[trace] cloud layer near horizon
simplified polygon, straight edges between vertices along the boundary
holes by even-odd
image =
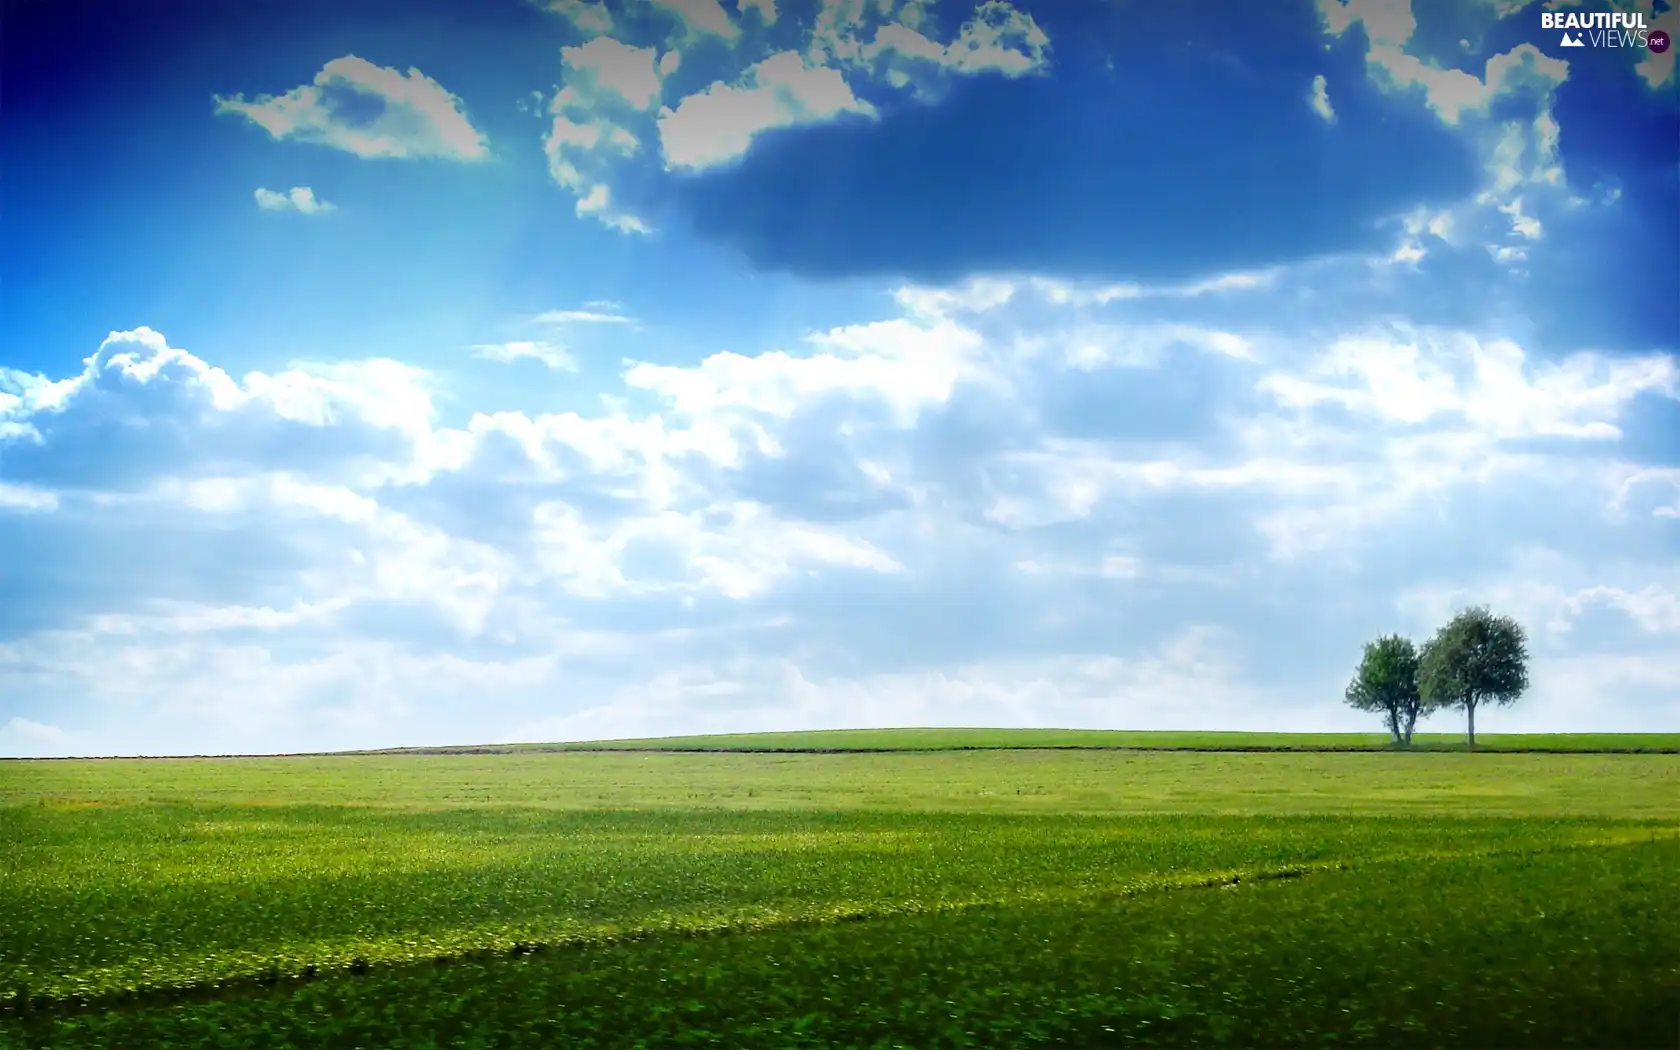
[[[1337,696],[1362,638],[1384,629],[1423,633],[1461,603],[1490,598],[1536,634],[1536,694],[1489,728],[1663,728],[1680,724],[1680,568],[1673,557],[1680,474],[1623,460],[1621,419],[1638,401],[1680,395],[1674,356],[1531,358],[1513,341],[1386,323],[1338,334],[1226,328],[1147,316],[1143,305],[1254,293],[1252,286],[1174,296],[1025,279],[899,290],[885,315],[813,334],[800,345],[710,355],[689,366],[630,362],[597,413],[530,414],[478,405],[459,425],[440,422],[435,375],[386,359],[233,377],[147,328],[113,334],[76,376],[0,375],[0,535],[9,551],[6,590],[29,597],[0,613],[0,676],[23,709],[4,737],[6,751],[282,750],[290,740],[332,745],[903,723],[1197,727],[1360,728]],[[103,735],[100,712],[122,710],[162,729],[154,738]]]

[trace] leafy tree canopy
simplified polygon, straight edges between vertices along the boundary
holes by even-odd
[[[1410,742],[1415,724],[1423,706],[1418,685],[1418,655],[1412,642],[1404,637],[1389,635],[1366,644],[1361,663],[1346,691],[1346,702],[1356,709],[1382,713],[1386,727],[1396,743],[1405,744]]]
[[[1526,632],[1514,619],[1496,615],[1485,607],[1473,607],[1459,612],[1425,644],[1419,656],[1418,679],[1422,702],[1427,708],[1448,707],[1461,708],[1467,712],[1470,742],[1473,746],[1475,708],[1484,703],[1511,704],[1528,689]]]

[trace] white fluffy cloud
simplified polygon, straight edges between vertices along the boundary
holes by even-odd
[[[308,215],[319,214],[335,210],[335,205],[316,197],[311,187],[293,187],[290,191],[282,192],[259,187],[254,192],[254,199],[260,209],[278,211],[294,211]]]
[[[543,141],[552,178],[577,196],[575,210],[578,217],[590,217],[622,232],[645,234],[652,232],[647,221],[616,203],[609,179],[616,164],[641,152],[641,140],[625,124],[637,111],[653,109],[661,98],[663,77],[676,70],[675,50],[656,62],[655,48],[634,48],[608,36],[598,36],[579,46],[562,48],[565,83],[549,102],[552,123]]]
[[[488,140],[469,123],[461,100],[416,68],[405,72],[376,65],[353,54],[330,60],[310,82],[278,96],[260,95],[250,101],[240,94],[214,97],[216,113],[242,115],[278,140],[293,139],[326,145],[364,157],[418,158],[435,157],[467,161],[480,160],[489,156]]]
[[[55,381],[0,368],[0,385],[19,391],[0,402],[0,437],[10,478],[42,488],[131,489],[166,471],[196,473],[257,461],[300,470],[331,464],[377,472],[410,456],[430,437],[433,408],[422,372],[390,359],[300,366],[271,374],[252,372],[238,380],[187,351],[170,347],[162,334],[144,328],[110,334],[77,375]]]
[[[1622,435],[1615,423],[1619,411],[1637,395],[1649,391],[1680,399],[1680,376],[1673,357],[1664,355],[1612,360],[1587,352],[1551,365],[1529,365],[1521,347],[1509,341],[1481,341],[1465,335],[1415,332],[1343,339],[1335,343],[1305,374],[1270,375],[1261,383],[1284,404],[1293,407],[1333,404],[1395,423],[1417,424],[1448,414],[1462,420],[1466,431],[1488,438],[1561,437],[1614,440]]]
[[[613,26],[612,14],[604,0],[545,0],[542,6],[572,23],[579,31],[587,35],[595,35],[610,32]]]
[[[1328,96],[1327,81],[1325,75],[1319,74],[1313,78],[1309,102],[1314,112],[1327,122],[1333,122],[1335,118],[1334,108]]]
[[[996,277],[946,289],[901,289],[893,314],[813,333],[805,341],[678,362],[630,361],[597,410],[536,413],[468,403],[465,418],[443,421],[432,401],[442,378],[393,361],[306,364],[236,378],[146,329],[115,334],[67,378],[0,372],[0,530],[23,601],[0,611],[0,747],[8,751],[234,750],[907,722],[1337,728],[1363,725],[1336,698],[1361,639],[1381,630],[1426,631],[1458,603],[1487,599],[1521,617],[1536,635],[1536,698],[1499,719],[1499,728],[1672,728],[1680,700],[1660,669],[1680,627],[1680,569],[1668,536],[1680,483],[1672,468],[1622,463],[1617,444],[1630,404],[1679,395],[1675,357],[1535,359],[1513,340],[1394,325],[1324,336],[1196,321],[1204,303],[1250,292],[1260,278],[1233,278],[1197,289],[1111,289]],[[545,324],[613,323],[622,308],[597,302],[554,312]],[[559,350],[537,340],[477,348],[510,361]]]
[[[660,99],[661,75],[656,66],[655,48],[635,48],[605,36],[595,38],[580,46],[562,48],[563,63],[569,73],[567,84],[583,98],[598,98],[601,92],[610,92],[637,109],[652,107]]]
[[[964,23],[955,39],[948,44],[938,44],[902,19],[878,27],[870,44],[862,45],[842,37],[855,29],[837,25],[828,40],[843,39],[827,47],[868,64],[884,57],[924,62],[951,72],[969,75],[992,72],[1015,77],[1042,70],[1048,65],[1049,37],[1032,17],[1004,0],[987,0],[978,6],[972,19]]]
[[[866,86],[884,85],[892,93],[913,85],[925,104],[936,93],[921,90],[953,76],[1023,76],[1048,68],[1051,40],[1031,16],[1004,0],[981,1],[948,42],[936,42],[922,33],[926,25],[921,1],[824,0],[811,23],[773,37],[763,32],[783,14],[773,0],[750,0],[736,5],[740,23],[716,0],[661,0],[655,5],[674,19],[681,31],[644,47],[609,36],[615,22],[603,6],[576,0],[549,0],[545,7],[568,20],[586,42],[563,48],[564,83],[548,102],[553,121],[545,139],[551,177],[577,197],[576,214],[629,233],[652,233],[643,201],[623,199],[623,173],[650,155],[641,145],[656,135],[665,170],[690,173],[728,164],[744,156],[763,131],[829,122],[848,116],[875,118],[878,107],[860,92]],[[682,49],[704,38],[726,42],[725,72],[706,87],[665,103],[666,81],[682,67]]]
[[[740,34],[740,30],[731,20],[718,0],[650,0],[650,4],[676,18],[691,35],[714,35],[726,41],[734,41]]]
[[[556,182],[576,194],[575,212],[580,217],[593,217],[622,232],[647,234],[652,231],[649,225],[638,216],[615,206],[611,187],[602,180],[616,158],[633,156],[640,151],[640,141],[626,127],[606,119],[574,119],[577,111],[569,88],[561,91],[552,103],[553,121],[544,141],[550,174]]]
[[[911,424],[922,407],[946,400],[981,346],[978,334],[945,320],[923,323],[900,319],[842,328],[810,338],[814,353],[794,355],[778,350],[750,357],[727,352],[710,356],[694,367],[635,364],[624,374],[627,386],[657,392],[675,414],[697,419],[714,418],[738,411],[784,419],[816,399],[835,393],[877,399],[891,407],[896,419]]]
[[[1374,80],[1397,91],[1420,89],[1429,107],[1447,124],[1457,124],[1466,112],[1484,110],[1499,96],[1526,89],[1545,94],[1568,77],[1569,62],[1545,55],[1532,45],[1522,44],[1488,59],[1482,77],[1423,58],[1410,51],[1417,25],[1409,0],[1318,0],[1318,9],[1326,31],[1337,38],[1357,25],[1363,26],[1369,44],[1367,63]]]
[[[726,163],[743,155],[759,133],[774,128],[829,121],[844,114],[875,115],[874,107],[856,97],[838,70],[809,64],[797,52],[779,52],[749,68],[737,84],[715,82],[707,89],[682,99],[675,108],[662,111],[657,124],[667,167],[695,170]]]

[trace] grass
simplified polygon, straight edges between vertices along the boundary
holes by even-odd
[[[247,806],[258,812],[275,805],[355,806],[378,809],[539,808],[620,810],[649,808],[855,810],[1078,814],[1174,813],[1187,814],[1304,813],[1661,817],[1680,811],[1680,757],[1635,754],[1257,753],[987,750],[904,754],[604,753],[65,761],[0,763],[0,807],[99,808],[152,804]]]
[[[1668,873],[1680,866],[1680,757],[1664,754],[1251,753],[979,750],[840,754],[547,753],[0,763],[0,1046],[111,1046],[1082,1045],[1231,1041],[1429,1043],[1490,1039],[1508,1045],[1556,1045],[1619,1033],[1615,1045],[1672,1045],[1680,1026],[1680,902]]]
[[[549,743],[514,743],[396,748],[348,753],[360,756],[412,755],[524,754],[589,751],[766,752],[838,752],[1066,749],[1257,751],[1395,751],[1385,733],[1253,733],[1249,732],[946,728],[904,728],[688,736]],[[1477,740],[1477,751],[1549,753],[1680,753],[1680,733],[1599,733],[1595,734],[1485,734]],[[1406,751],[1466,751],[1467,743],[1459,733],[1419,733]]]
[[[578,1047],[773,1046],[777,1047],[1246,1046],[1672,1046],[1680,1000],[1680,916],[1670,884],[1680,853],[1673,841],[1596,850],[1383,863],[1303,878],[1229,884],[1221,889],[1065,902],[1024,902],[915,915],[894,921],[786,927],[720,938],[673,938],[396,970],[222,998],[60,1018],[36,1028],[43,1047],[163,1046],[248,1047]]]
[[[749,751],[872,751],[1042,748],[1081,749],[1322,751],[1393,749],[1383,733],[1254,733],[1250,732],[944,728],[911,728],[817,731],[628,739],[566,743],[528,743],[431,748],[398,748],[375,754],[504,753],[594,750]],[[1597,734],[1485,734],[1477,740],[1477,750],[1544,752],[1680,752],[1680,734],[1601,733]],[[1411,750],[1468,750],[1463,735],[1455,733],[1419,733],[1412,739]]]

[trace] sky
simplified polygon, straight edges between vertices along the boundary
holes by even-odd
[[[819,0],[188,2],[5,1],[0,98],[0,755],[253,753],[792,729],[944,725],[1381,732],[1342,698],[1365,641],[1392,632],[1423,640],[1457,609],[1485,602],[1528,630],[1533,687],[1516,705],[1481,714],[1482,731],[1680,731],[1680,93],[1668,3],[1495,0]],[[1546,29],[1614,13],[1634,29]],[[1419,729],[1456,732],[1463,716],[1443,712]]]

